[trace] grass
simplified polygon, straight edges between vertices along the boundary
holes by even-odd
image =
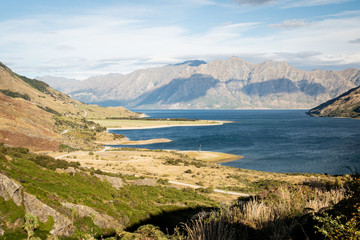
[[[204,212],[195,219],[185,224],[183,228],[186,234],[182,236],[187,239],[251,239],[293,239],[295,235],[301,239],[306,239],[299,236],[306,234],[304,229],[310,226],[305,226],[311,221],[311,217],[304,218],[310,212],[317,212],[324,208],[331,207],[346,198],[345,189],[341,188],[327,189],[300,185],[288,187],[282,186],[268,191],[246,201],[242,201],[230,208],[225,208],[209,213]],[[314,229],[311,229],[310,233],[314,234]]]
[[[61,167],[63,163],[49,157],[36,161],[39,156],[31,153],[26,149],[22,148],[10,148],[0,144],[0,172],[20,182],[26,192],[35,195],[38,199],[65,215],[71,217],[69,210],[62,206],[60,202],[67,202],[85,205],[94,208],[97,212],[105,213],[115,218],[125,226],[131,226],[147,219],[154,215],[157,215],[165,212],[196,207],[208,207],[215,206],[216,203],[201,195],[192,190],[180,190],[158,186],[137,186],[127,185],[118,190],[112,187],[110,183],[101,180],[85,171],[80,171],[75,174],[60,173],[53,170],[55,166]],[[22,210],[8,211],[2,210],[10,222],[17,218],[21,218],[23,214]],[[81,219],[76,222],[79,232],[85,232],[91,228],[87,221]],[[2,209],[12,209],[11,203],[5,202],[0,202]],[[98,235],[104,230],[97,230]],[[47,162],[44,166],[43,160]],[[6,160],[9,158],[13,160]]]

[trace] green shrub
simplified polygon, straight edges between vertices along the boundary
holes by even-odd
[[[159,178],[157,181],[158,184],[167,185],[169,184],[169,180],[167,179]]]
[[[30,97],[26,94],[22,94],[17,92],[14,92],[10,90],[0,89],[0,92],[4,93],[3,94],[13,98],[22,98],[28,101],[30,101]]]
[[[27,78],[27,77],[16,74],[15,74],[16,76],[28,84],[32,87],[43,93],[49,93],[49,85],[44,82],[34,79]]]
[[[77,149],[64,144],[60,144],[59,149],[60,152],[71,152],[79,150]]]
[[[69,168],[67,167],[72,167],[76,168],[80,167],[80,163],[78,162],[68,162],[64,160],[58,159],[54,159],[53,157],[44,155],[33,155],[33,157],[28,159],[43,167],[52,170],[56,170],[56,168],[65,169]]]
[[[37,106],[37,107],[47,112],[57,115],[62,115],[60,113],[53,109],[49,107],[45,106],[45,107],[38,105]]]
[[[207,194],[212,193],[213,193],[214,189],[211,185],[210,187],[204,188],[200,188],[196,189],[196,191],[204,193],[209,193]]]
[[[348,183],[347,186],[350,191],[349,197],[336,204],[333,209],[328,211],[324,213],[317,214],[313,214],[313,218],[317,221],[315,228],[325,239],[352,239],[356,240],[360,239],[360,175],[356,172]]]

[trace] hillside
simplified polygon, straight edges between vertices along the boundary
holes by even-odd
[[[151,168],[157,168],[161,165],[171,168],[171,173],[176,168],[182,169],[180,175],[200,173],[206,176],[211,170],[213,176],[225,179],[227,183],[217,182],[224,189],[223,193],[216,193],[212,186],[199,187],[196,191],[190,188],[176,189],[162,171],[163,178],[146,175],[136,176],[137,171],[128,165],[124,170],[128,171],[132,168],[131,175],[120,170],[115,173],[92,168],[82,167],[79,162],[60,160],[47,156],[34,154],[23,148],[9,148],[0,143],[0,239],[67,239],[107,239],[111,240],[148,239],[159,240],[196,239],[323,239],[327,236],[337,236],[340,240],[358,234],[358,195],[360,188],[356,175],[354,182],[346,183],[350,180],[349,176],[334,176],[311,174],[278,174],[231,168],[201,161],[173,152],[164,152],[143,150],[142,154],[164,154],[161,158],[155,157],[157,163]],[[247,187],[248,191],[258,193],[254,198],[240,198],[227,208],[223,202],[211,200],[217,194],[223,194],[223,199],[232,197],[228,187],[230,181]],[[118,155],[131,149],[113,149],[112,153]],[[96,152],[104,157],[109,157],[106,153]],[[129,161],[125,158],[120,161]]]
[[[356,118],[360,118],[360,87],[356,87],[341,95],[322,104],[310,110],[310,111],[306,113],[312,116],[327,117],[337,117]]]
[[[51,88],[44,82],[18,75],[0,62],[0,142],[13,146],[27,147],[33,150],[58,150],[62,143],[66,142],[71,145],[77,137],[69,134],[64,134],[65,130],[69,131],[74,128],[78,130],[81,128],[91,130],[91,128],[96,128],[96,124],[87,121],[84,119],[114,117],[136,117],[139,115],[121,107],[111,108],[106,108],[95,105],[88,105],[72,99],[68,96]],[[79,147],[78,144],[73,144],[73,147]]]
[[[185,221],[184,217],[210,207],[216,207],[216,203],[205,196],[200,195],[191,190],[178,190],[174,188],[169,188],[156,182],[156,179],[145,179],[131,175],[105,173],[99,170],[81,168],[78,163],[61,160],[56,160],[48,156],[32,154],[25,148],[9,148],[0,143],[0,239],[26,239],[26,237],[39,237],[43,239],[50,235],[63,237],[59,239],[95,239],[89,237],[113,236],[146,220],[155,215],[163,215],[164,222],[171,226],[176,222]]]
[[[285,62],[267,61],[258,64],[250,63],[236,57],[232,57],[224,61],[220,60],[207,63],[200,61],[190,61],[179,64],[140,70],[126,75],[114,74],[93,77],[80,82],[74,82],[72,88],[58,85],[59,89],[76,99],[89,103],[98,103],[105,106],[113,106],[120,105],[135,108],[153,108],[202,109],[250,109],[267,108],[280,109],[287,108],[294,109],[299,108],[308,109],[332,98],[350,89],[360,85],[360,71],[356,69],[349,69],[342,71],[325,71],[319,70],[307,71],[299,70]],[[44,81],[50,81],[48,76]]]

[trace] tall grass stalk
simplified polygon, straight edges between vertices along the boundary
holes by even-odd
[[[184,225],[184,227],[189,239],[196,240],[203,240],[242,239],[246,239],[246,234],[249,229],[258,234],[257,237],[263,237],[266,239],[289,239],[291,231],[298,225],[302,230],[301,224],[298,218],[310,212],[316,212],[324,208],[330,207],[345,198],[346,191],[342,188],[330,190],[323,188],[313,188],[309,186],[304,186],[282,186],[274,190],[269,191],[249,201],[241,202],[233,207],[206,214],[204,213],[194,220]]]

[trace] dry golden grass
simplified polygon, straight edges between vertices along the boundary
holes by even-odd
[[[135,175],[163,179],[201,186],[206,188],[211,187],[230,191],[250,193],[256,193],[265,189],[259,185],[265,185],[269,186],[281,183],[289,183],[294,184],[301,183],[305,181],[332,182],[342,182],[341,178],[335,178],[330,176],[322,175],[281,174],[255,171],[228,167],[209,162],[203,161],[201,155],[194,160],[192,155],[188,156],[182,152],[168,151],[157,151],[142,149],[127,149],[122,150],[99,152],[94,152],[94,155],[89,155],[89,152],[79,152],[73,153],[65,158],[70,161],[79,161],[83,167],[93,167],[97,169],[131,175]],[[209,193],[210,197],[221,202],[229,204],[237,199],[238,196],[218,193]],[[214,158],[218,160],[218,156]],[[209,152],[202,152],[206,154]]]
[[[187,234],[187,239],[195,240],[208,239],[248,239],[248,228],[253,229],[251,239],[292,239],[290,235],[296,227],[303,227],[299,217],[310,212],[316,212],[323,208],[332,206],[336,204],[341,200],[345,198],[345,189],[341,188],[327,190],[324,188],[314,188],[307,186],[293,186],[291,187],[280,187],[274,192],[268,192],[265,199],[255,199],[245,202],[240,202],[240,204],[231,208],[225,208],[208,214],[204,212],[200,214],[198,218],[184,225],[184,229]]]

